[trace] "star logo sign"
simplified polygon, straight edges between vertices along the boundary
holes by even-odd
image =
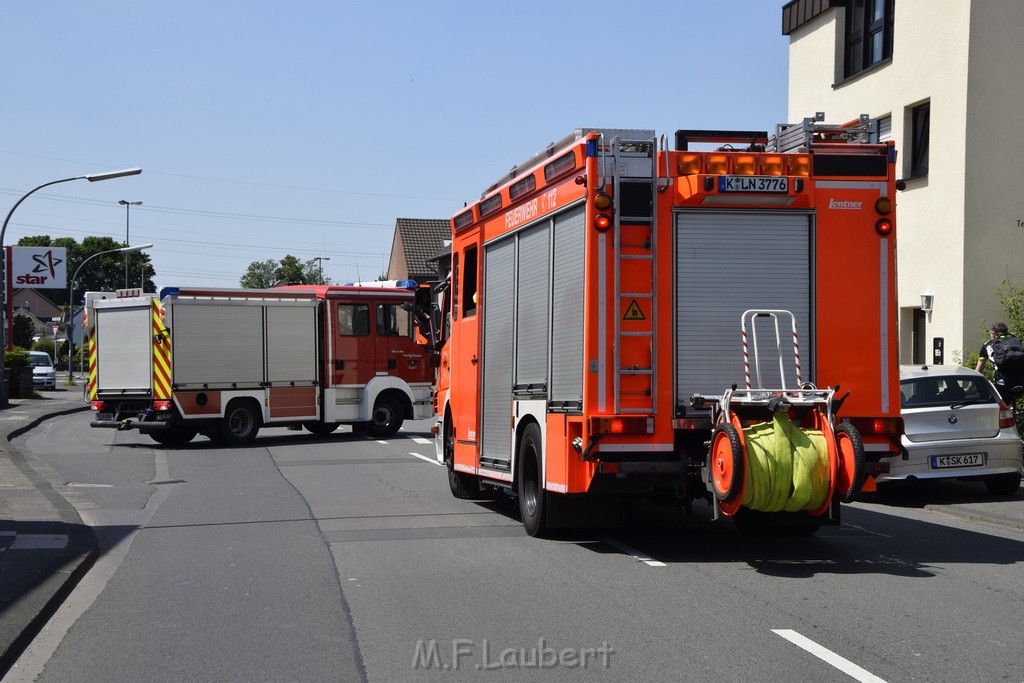
[[[49,251],[44,254],[37,254],[32,257],[35,262],[32,271],[34,273],[49,272],[50,277],[56,277],[55,267],[64,261],[61,259],[54,259],[52,251]]]

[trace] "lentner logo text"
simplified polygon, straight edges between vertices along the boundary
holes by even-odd
[[[832,198],[829,201],[828,209],[835,209],[858,210],[863,206],[863,202],[855,201],[839,200]]]

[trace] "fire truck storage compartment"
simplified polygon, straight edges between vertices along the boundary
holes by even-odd
[[[175,386],[179,388],[225,387],[256,388],[265,382],[314,383],[316,378],[316,335],[315,300],[255,300],[206,302],[186,300],[175,301],[170,307],[169,325],[172,332],[172,375]]]
[[[495,467],[508,469],[510,460],[512,394],[514,309],[515,289],[509,286],[514,275],[516,244],[514,238],[508,238],[487,247],[485,252],[483,298],[484,303],[483,366],[483,401],[481,461]]]
[[[552,302],[552,359],[551,380],[548,387],[549,409],[575,412],[582,411],[584,351],[584,279],[585,275],[584,242],[585,215],[582,207],[567,211],[554,219]]]
[[[481,460],[488,466],[503,469],[510,467],[513,400],[548,400],[553,409],[578,410],[582,407],[583,377],[584,211],[577,207],[485,246],[483,295],[482,446]]]
[[[686,401],[691,394],[720,395],[732,382],[744,388],[743,353],[739,322],[744,311],[755,309],[781,309],[791,311],[796,319],[803,382],[813,381],[813,330],[811,316],[813,291],[812,234],[813,219],[809,213],[781,212],[729,212],[679,211],[675,219],[677,284],[676,315],[677,401]],[[783,386],[779,372],[774,327],[764,321],[758,326],[762,385],[767,388]],[[789,325],[780,327],[780,347],[787,375],[792,386],[794,351]],[[754,351],[751,339],[747,338],[753,385],[758,385],[753,375]]]
[[[138,393],[147,393],[151,390],[153,345],[151,316],[153,315],[150,300],[123,306],[113,304],[95,309],[96,321],[95,325],[96,337],[94,341],[97,351],[97,392]]]

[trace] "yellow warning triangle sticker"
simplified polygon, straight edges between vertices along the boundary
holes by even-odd
[[[630,304],[622,318],[624,320],[644,320],[646,319],[635,298]]]

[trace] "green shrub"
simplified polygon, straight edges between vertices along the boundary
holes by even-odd
[[[20,385],[21,369],[29,366],[29,357],[27,351],[23,348],[16,346],[13,349],[4,353],[4,366],[8,381],[8,396],[17,397],[22,396],[31,397],[33,389],[32,385],[24,389],[27,391],[23,394]]]

